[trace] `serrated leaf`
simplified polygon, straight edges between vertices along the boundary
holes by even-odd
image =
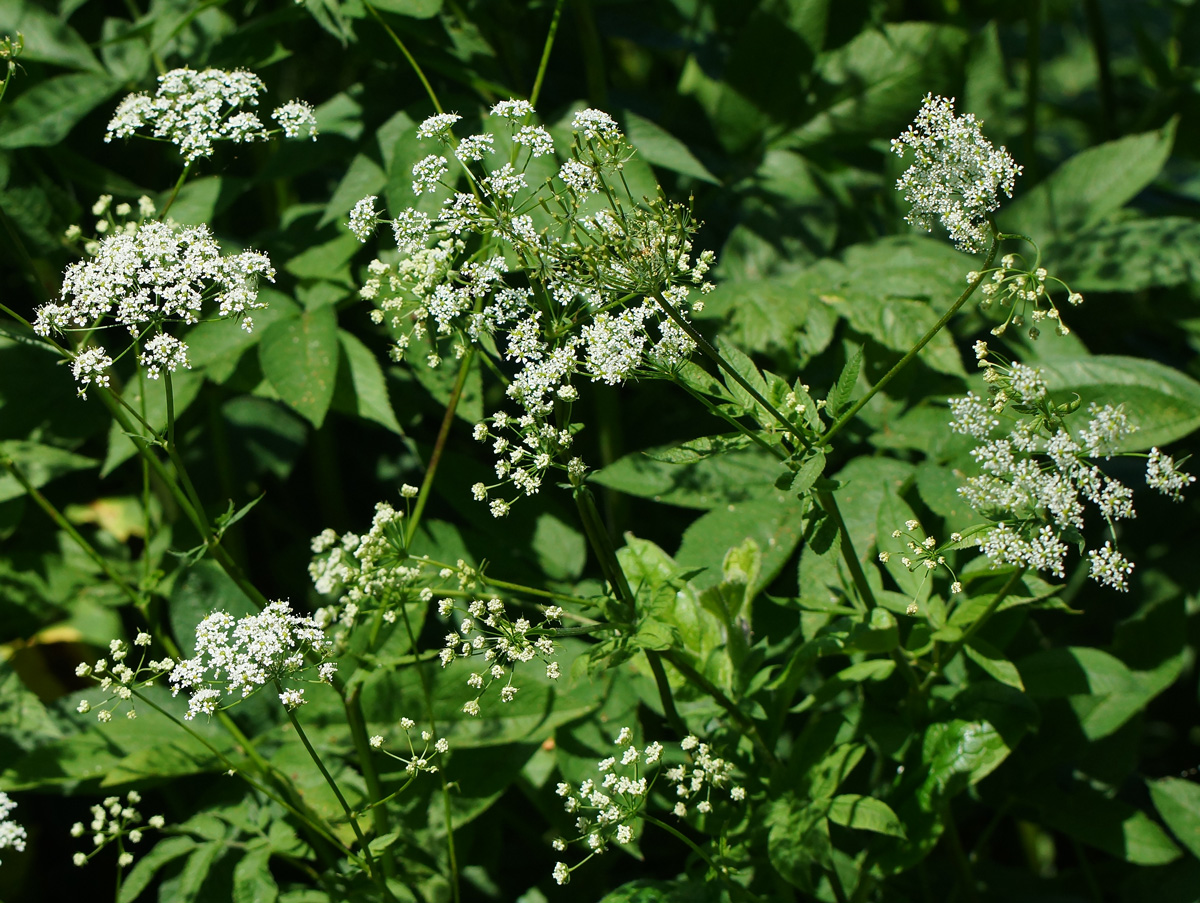
[[[1129,136],[1080,151],[1066,161],[1030,191],[1021,193],[997,215],[1002,231],[1019,231],[1041,241],[1082,231],[1098,223],[1107,215],[1119,209],[1157,178],[1170,154],[1178,120],[1172,120],[1164,129]]]
[[[366,196],[379,194],[387,184],[387,175],[374,160],[363,154],[358,154],[351,161],[341,181],[331,196],[317,225],[318,230],[332,222],[342,225],[355,204]]]
[[[779,467],[778,460],[756,446],[745,447],[742,443],[730,442],[727,451],[719,452],[720,443],[699,439],[698,444],[692,443],[633,453],[590,475],[591,481],[627,494],[669,504],[705,510],[751,499],[773,478]],[[669,463],[670,458],[681,459],[681,463]]]
[[[139,857],[122,882],[120,892],[117,898],[117,903],[133,903],[149,885],[158,871],[168,863],[192,852],[197,846],[197,842],[190,837],[182,836],[164,837],[146,854]]]
[[[259,348],[259,356],[264,375],[285,402],[319,429],[323,422],[333,396],[336,377],[339,351],[337,322],[333,307],[326,306],[302,312],[299,316],[274,323],[265,332]]]
[[[0,0],[0,34],[14,36],[19,32],[24,36],[24,48],[20,57],[21,61],[38,62],[101,73],[103,68],[87,43],[74,28],[44,8],[27,0]]]
[[[905,834],[903,826],[896,814],[886,803],[872,797],[855,794],[841,794],[832,799],[828,812],[828,819],[838,825],[858,830],[864,830],[904,838]]]
[[[399,435],[403,435],[403,431],[395,415],[389,396],[386,380],[382,369],[376,357],[357,337],[345,330],[338,330],[338,337],[349,369],[357,413],[362,417],[380,424]]]
[[[408,17],[421,19],[430,18],[438,14],[443,6],[443,0],[373,0],[372,5],[379,9],[392,13]]]
[[[653,165],[717,185],[721,182],[695,157],[685,144],[654,122],[627,111],[623,117],[627,137],[643,159]]]
[[[1084,412],[1091,401],[1101,405],[1123,403],[1126,414],[1138,430],[1121,442],[1121,451],[1134,451],[1167,444],[1188,435],[1200,426],[1200,383],[1177,370],[1152,360],[1120,356],[1098,355],[1086,358],[1038,362],[1052,393],[1068,401],[1074,392],[1081,397]]]
[[[826,400],[825,410],[829,417],[836,418],[844,408],[848,406],[853,395],[863,361],[863,350],[860,345],[847,360],[834,386],[829,390]]]
[[[114,93],[118,87],[116,82],[98,74],[68,74],[51,78],[37,83],[19,95],[11,104],[5,103],[0,116],[0,148],[46,147],[60,143],[80,120]]]

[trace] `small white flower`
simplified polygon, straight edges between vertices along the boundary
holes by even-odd
[[[454,124],[462,119],[460,115],[453,113],[444,113],[431,116],[424,120],[417,128],[417,136],[422,139],[435,138],[445,138]]]
[[[378,214],[374,206],[377,196],[372,195],[363,198],[354,205],[349,216],[349,229],[360,242],[366,242],[373,232],[378,223]]]

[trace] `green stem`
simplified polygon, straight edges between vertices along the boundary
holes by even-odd
[[[628,617],[633,618],[635,607],[635,599],[619,561],[614,547],[602,522],[592,494],[585,485],[577,485],[573,493],[586,535],[603,573],[613,592],[626,608]]]
[[[447,780],[445,776],[445,769],[439,769],[438,773],[441,778],[441,791],[446,829],[448,862],[451,874],[452,900],[456,903],[460,903],[461,896],[456,848],[454,836],[453,813]],[[431,731],[435,731],[436,723],[433,705],[433,698],[429,678],[422,664],[418,663],[416,667],[419,679],[421,683],[426,710],[426,716],[429,721]],[[402,602],[400,606],[401,613],[411,648],[417,649],[416,636],[412,628],[407,610],[408,606]]]
[[[715,347],[710,344],[705,337],[668,302],[659,290],[651,295],[666,314],[692,339],[700,350],[733,379],[761,406],[767,411],[790,433],[807,449],[811,444],[803,431],[794,424],[768,401],[730,364],[722,357]]]
[[[694,397],[714,415],[726,421],[765,450],[782,461],[788,460],[788,455],[783,449],[768,442],[756,431],[752,430],[743,424],[736,418],[721,409],[701,393],[680,379],[673,379],[672,381]]]
[[[366,730],[365,718],[361,703],[361,683],[358,683],[343,699],[345,712],[352,739],[363,775],[371,806],[383,798],[382,788],[375,766]],[[375,806],[372,810],[372,821],[376,836],[383,836],[390,832],[390,817],[386,806]],[[382,862],[385,874],[392,874],[394,861],[389,855]]]
[[[451,428],[455,419],[457,407],[460,401],[470,369],[474,354],[474,348],[468,348],[463,357],[435,442],[415,504],[407,525],[405,540],[405,549],[411,546],[425,508]]]
[[[1026,571],[1026,567],[1019,567],[1011,576],[1001,589],[995,594],[979,617],[963,633],[962,637],[949,645],[945,653],[940,659],[935,667],[926,677],[921,686],[922,693],[927,690],[937,676],[944,672],[945,667],[961,650],[995,612],[1014,587],[1023,577]]]
[[[546,73],[551,52],[555,39],[561,15],[566,0],[557,0],[547,35],[534,84],[529,97],[530,104],[536,107]]]
[[[712,682],[693,667],[674,650],[666,650],[663,654],[663,658],[679,671],[685,679],[714,699],[742,728],[772,766],[776,767],[781,764],[778,758],[763,739],[755,722],[748,716]]]
[[[821,507],[836,524],[839,534],[841,553],[861,600],[853,600],[861,613],[875,609],[878,605],[867,579],[850,534],[841,513],[835,497],[830,490],[814,490]],[[901,649],[892,649],[891,656],[912,690],[920,690],[920,681],[909,660]]]
[[[190,171],[191,164],[189,161],[184,167],[180,175],[164,208],[158,213],[157,217],[160,221],[165,219],[167,213],[175,201]]]
[[[833,493],[825,488],[813,491],[821,507],[835,524],[839,535],[842,556],[858,594],[858,598],[851,600],[859,611],[868,612],[878,605],[859,560],[851,537]]]
[[[361,864],[361,858],[348,849],[333,833],[310,814],[301,811],[277,795],[268,788],[242,770],[206,738],[149,698],[134,688],[133,694],[136,698],[158,712],[199,742],[223,763],[228,770],[236,773],[242,780],[309,826],[323,838]]]
[[[943,329],[984,280],[984,272],[992,265],[1000,239],[1010,237],[993,231],[993,236],[978,278],[973,280],[947,311],[903,357],[853,405],[836,420],[823,435],[818,444],[818,448],[826,448],[833,436],[852,420],[863,407],[914,359],[921,350]]]
[[[681,737],[687,737],[691,732],[679,714],[675,705],[668,678],[663,667],[660,654],[655,650],[644,649],[643,651],[649,663],[664,709],[664,717],[673,730]]]
[[[712,872],[730,892],[732,896],[741,900],[749,900],[753,899],[747,890],[729,879],[728,870],[715,862],[707,852],[688,837],[673,826],[643,811],[638,815],[644,822],[654,825],[670,834],[685,844],[700,858],[706,863]]]
[[[178,453],[175,438],[175,427],[176,427],[172,377],[169,370],[164,372],[164,386],[166,402],[167,425],[165,449],[185,492],[190,500],[194,510],[199,516],[203,525],[202,535],[207,538],[214,536],[203,507],[203,503],[192,482],[188,471]]]
[[[372,4],[368,2],[363,2],[367,9],[383,28],[402,53],[420,81],[438,114],[445,113],[432,87],[422,69],[404,43],[382,17]]]
[[[13,476],[56,525],[68,535],[78,546],[103,572],[137,608],[142,609],[144,600],[125,579],[114,570],[109,562],[102,556],[93,547],[49,500],[33,486],[23,472],[10,457],[0,457],[0,462]]]
[[[343,810],[359,844],[362,855],[365,860],[367,872],[381,887],[387,898],[392,899],[390,891],[370,851],[368,842],[362,832],[353,811],[349,806],[338,785],[311,743],[291,708],[284,706],[287,716],[303,745]],[[282,691],[282,686],[278,680],[274,682],[276,690]]]
[[[265,597],[248,579],[237,564],[214,537],[203,515],[196,511],[189,497],[171,471],[167,469],[150,448],[149,443],[137,432],[122,406],[124,402],[108,389],[103,389],[99,396],[111,414],[134,444],[138,452],[168,488],[177,503],[194,526],[213,557],[254,604],[262,610],[270,603]]]

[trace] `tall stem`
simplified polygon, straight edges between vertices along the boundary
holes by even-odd
[[[565,0],[557,0],[547,35],[534,84],[529,97],[530,104],[536,107],[544,80],[551,52],[555,39]]]
[[[995,257],[999,241],[1005,236],[993,232],[993,237],[988,249],[978,278],[973,280],[947,311],[904,356],[853,405],[836,420],[822,436],[818,444],[819,449],[827,447],[830,440],[880,391],[891,382],[948,323],[984,280],[984,273],[991,265]]]
[[[359,844],[361,852],[366,864],[368,873],[379,885],[388,899],[394,899],[370,851],[368,842],[363,834],[353,811],[349,806],[338,785],[311,743],[291,708],[284,706],[287,716],[307,752],[336,798],[344,812]],[[282,690],[281,684],[277,680],[275,684],[276,690]]]
[[[409,547],[413,541],[427,502],[448,437],[456,415],[457,407],[461,398],[474,356],[474,347],[467,349],[460,363],[459,370],[439,430],[414,507],[406,528],[405,547]]]
[[[178,194],[185,182],[190,170],[191,164],[189,161],[184,167],[180,175],[164,208],[159,212],[157,217],[160,221],[164,219],[167,213],[177,198]]]
[[[370,2],[363,3],[368,10],[380,24],[402,53],[420,81],[438,114],[445,113],[436,94],[422,69],[404,43]]]
[[[452,898],[455,903],[460,903],[461,897],[456,848],[454,836],[453,814],[448,785],[444,769],[439,769],[438,773],[441,778],[441,793],[446,826],[448,864],[451,872],[451,880]],[[430,682],[422,663],[418,662],[416,667],[422,688],[426,711],[431,731],[435,730],[436,722]],[[402,602],[400,606],[401,614],[409,640],[410,648],[417,649],[416,636],[412,628],[407,609],[407,604]]]

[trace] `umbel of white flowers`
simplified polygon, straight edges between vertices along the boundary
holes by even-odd
[[[294,614],[286,601],[275,601],[258,614],[236,619],[224,612],[215,612],[206,617],[196,628],[195,657],[177,663],[169,676],[173,696],[184,690],[192,690],[186,717],[190,721],[197,713],[213,714],[227,695],[245,698],[259,688],[305,668],[305,653],[325,654],[331,644],[321,627],[311,617]],[[304,703],[303,691],[289,688],[280,693],[280,701],[291,710]],[[336,670],[334,663],[323,663],[318,668],[319,678],[330,683]]]
[[[130,136],[145,128],[156,138],[164,139],[176,145],[188,163],[212,155],[214,142],[225,140],[241,143],[266,140],[273,134],[250,108],[258,106],[258,95],[266,90],[263,82],[254,74],[244,70],[226,71],[212,68],[199,71],[181,67],[159,76],[156,95],[137,93],[126,96],[118,106],[108,126],[105,141]],[[313,108],[304,101],[294,100],[275,109],[272,116],[288,138],[317,137],[317,125]]]
[[[1055,405],[1040,369],[1004,360],[979,341],[974,348],[991,397],[985,400],[972,393],[950,401],[953,431],[981,440],[972,453],[982,472],[969,478],[957,492],[992,523],[974,536],[977,543],[994,564],[1017,564],[1063,577],[1068,542],[1080,540],[1084,527],[1085,501],[1096,507],[1115,539],[1114,521],[1136,517],[1131,489],[1103,471],[1093,460],[1112,457],[1136,428],[1121,406],[1090,404],[1087,423],[1068,431],[1063,421],[1074,416],[1076,404]],[[1098,582],[1125,592],[1134,566],[1107,540],[1102,548],[1089,550],[1090,576]],[[1194,477],[1177,469],[1174,460],[1154,448],[1147,457],[1146,482],[1152,488],[1177,500]],[[1004,438],[992,438],[1001,421],[996,416],[1012,409],[1021,415]]]
[[[902,157],[911,148],[916,159],[897,181],[897,187],[912,206],[907,221],[927,230],[931,229],[934,218],[939,218],[957,247],[965,251],[978,252],[988,243],[987,215],[999,208],[998,191],[1011,198],[1016,176],[1023,171],[1002,145],[998,150],[981,134],[982,122],[970,114],[955,116],[953,99],[927,94],[915,122],[891,144],[893,152]]]
[[[572,141],[553,177],[542,178],[555,145],[547,129],[529,122],[536,112],[526,100],[507,100],[492,106],[489,131],[460,138],[451,131],[463,117],[452,113],[431,116],[417,128],[417,137],[443,144],[443,153],[430,153],[413,167],[413,195],[443,194],[440,212],[432,215],[411,206],[389,221],[402,258],[396,263],[374,260],[360,294],[378,305],[372,319],[388,325],[396,336],[395,357],[400,360],[421,342],[427,366],[440,366],[445,344],[460,358],[472,344],[507,361],[514,371],[506,393],[524,411],[518,415],[497,414],[478,426],[476,438],[492,441],[496,457],[496,483],[473,486],[472,494],[498,517],[507,514],[512,500],[496,497],[498,488],[510,487],[527,496],[537,492],[549,467],[570,473],[571,432],[550,415],[557,409],[569,415],[580,377],[610,385],[683,367],[694,348],[691,337],[663,308],[684,319],[701,309],[714,254],[694,251],[690,236],[698,229],[685,205],[632,196],[623,171],[634,152],[613,118],[600,110],[584,109],[571,118]],[[373,195],[355,204],[348,225],[364,242],[382,221]]]
[[[170,222],[147,221],[103,238],[92,257],[69,265],[64,274],[60,300],[38,308],[33,328],[41,336],[73,329],[90,330],[112,326],[124,327],[135,339],[143,342],[139,360],[151,378],[157,378],[163,369],[170,371],[189,367],[186,344],[163,330],[169,322],[195,323],[204,318],[240,318],[244,329],[251,330],[254,323],[247,313],[267,305],[257,300],[259,278],[274,281],[275,271],[266,254],[250,251],[225,256],[207,226],[180,227]],[[82,397],[91,383],[107,387],[113,358],[103,346],[95,345],[77,351],[72,369]]]

